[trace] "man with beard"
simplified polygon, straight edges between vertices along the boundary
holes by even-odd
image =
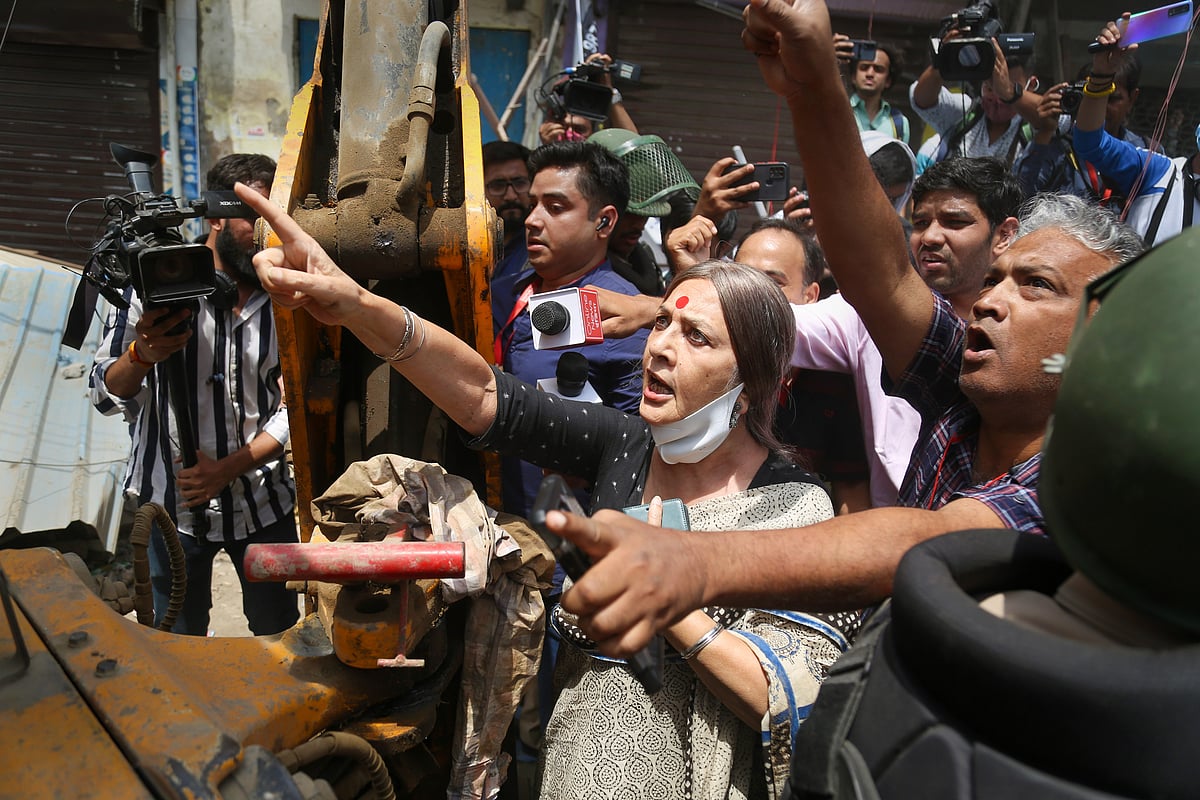
[[[854,47],[853,40],[843,34],[834,34],[834,45],[840,62],[849,68],[850,100],[860,132],[869,131],[879,131],[908,145],[910,128],[908,120],[900,110],[895,108],[884,99],[884,93],[892,88],[894,78],[901,71],[897,51],[889,45],[878,43],[872,59],[852,59]]]
[[[529,211],[529,191],[531,183],[527,162],[530,150],[517,142],[494,141],[482,145],[485,192],[488,200],[502,221],[504,226],[503,257],[495,266],[490,280],[495,281],[507,277],[511,278],[522,271],[527,259],[525,240],[524,221]]]
[[[127,288],[128,310],[111,310],[90,377],[92,402],[105,415],[121,413],[130,424],[133,446],[124,481],[124,493],[133,503],[161,503],[177,525],[186,559],[187,593],[173,632],[204,636],[208,631],[213,558],[222,547],[229,553],[242,583],[244,612],[254,635],[278,634],[298,620],[297,598],[280,583],[247,583],[242,567],[245,548],[251,542],[295,542],[294,489],[283,455],[289,432],[271,304],[252,266],[254,218],[211,219],[206,245],[213,251],[219,291],[195,303],[147,307]],[[263,155],[233,154],[218,161],[206,176],[209,191],[231,191],[238,180],[267,196],[274,175],[275,161]],[[170,596],[171,574],[163,538],[157,534],[151,538],[151,568],[156,624],[162,620]],[[198,448],[192,466],[183,466],[176,420],[168,398],[179,390],[187,393]],[[165,359],[182,352],[189,386],[169,384]]]
[[[922,415],[923,429],[896,507],[875,508],[790,530],[684,534],[648,526],[615,512],[600,511],[591,519],[551,512],[545,521],[552,532],[573,540],[595,564],[563,598],[563,608],[578,616],[580,629],[608,656],[625,656],[643,648],[653,633],[692,609],[721,603],[744,608],[766,597],[776,608],[846,610],[867,607],[889,596],[899,558],[915,544],[953,530],[1010,528],[1029,533],[1046,532],[1037,490],[1042,444],[1059,385],[1058,372],[1092,280],[1142,251],[1141,238],[1107,211],[1070,195],[1040,195],[1021,209],[1019,229],[987,271],[968,322],[913,269],[894,208],[873,179],[870,164],[854,136],[857,129],[835,66],[828,10],[820,0],[752,0],[745,12],[744,46],[754,54],[767,86],[786,101],[811,195],[815,227],[841,291],[860,316],[880,352],[892,392],[906,398]]]
[[[1035,121],[1041,96],[1025,89],[1027,83],[1036,81],[1036,77],[1028,74],[1025,64],[1015,58],[1006,58],[997,42],[993,40],[995,57],[992,75],[981,83],[979,100],[972,101],[964,95],[955,95],[945,87],[940,73],[931,63],[909,89],[912,109],[941,136],[941,144],[934,158],[935,163],[954,156],[980,157],[987,156],[998,158],[1010,167],[1032,137],[1032,129],[1021,117]],[[961,35],[958,30],[953,29],[943,38],[943,42]]]

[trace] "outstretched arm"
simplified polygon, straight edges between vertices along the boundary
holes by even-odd
[[[827,7],[819,0],[754,0],[746,7],[743,45],[755,55],[767,85],[786,100],[792,115],[795,137],[805,172],[816,230],[840,289],[861,316],[893,376],[901,375],[914,357],[933,317],[932,294],[911,266],[898,215],[875,178],[868,161],[838,71]]]
[[[696,608],[711,604],[808,610],[851,610],[871,605],[890,595],[894,573],[902,555],[915,544],[941,534],[964,529],[1005,527],[1000,518],[983,502],[965,498],[951,502],[938,511],[900,508],[879,508],[835,518],[803,528],[778,531],[752,531],[694,534],[653,528],[615,511],[599,511],[592,519],[554,512],[547,515],[547,526],[584,549],[595,563],[563,598],[564,608],[580,616],[583,629],[609,656],[629,655],[647,644],[651,636]]]
[[[342,326],[351,331],[370,351],[385,355],[393,353],[406,335],[406,317],[402,307],[363,288],[339,268],[312,237],[303,231],[285,212],[258,193],[239,183],[234,187],[240,199],[255,209],[279,236],[283,246],[262,251],[254,257],[255,269],[264,288],[276,304],[289,309],[303,308],[322,324]],[[392,365],[469,434],[477,436],[487,431],[496,415],[495,377],[485,359],[452,333],[416,317],[408,352],[412,357]]]

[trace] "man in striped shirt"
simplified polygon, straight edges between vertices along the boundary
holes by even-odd
[[[110,310],[90,378],[92,402],[104,415],[121,414],[131,424],[132,450],[125,475],[124,494],[137,503],[161,503],[177,524],[187,563],[188,585],[183,609],[173,631],[204,636],[208,631],[213,558],[222,547],[228,552],[241,578],[244,611],[253,634],[264,635],[284,631],[298,620],[297,599],[279,583],[247,583],[241,567],[246,545],[252,542],[297,542],[294,514],[295,492],[283,456],[289,433],[271,303],[259,284],[251,262],[254,251],[252,219],[210,219],[207,240],[218,274],[218,291],[191,309],[178,305],[144,308],[139,297],[127,288],[128,310]],[[209,191],[231,190],[238,180],[267,196],[276,166],[266,155],[234,154],[217,161],[206,177]],[[152,536],[151,563],[156,623],[162,620],[170,594],[170,569],[161,534]],[[195,464],[184,468],[170,394],[183,391],[195,428]],[[165,360],[180,352],[189,386],[169,385]]]

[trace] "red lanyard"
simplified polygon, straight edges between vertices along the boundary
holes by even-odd
[[[503,358],[505,353],[511,345],[515,332],[514,320],[528,305],[529,299],[541,284],[540,278],[535,276],[525,287],[519,295],[507,320],[495,337],[493,345],[495,364],[499,366],[503,366]],[[506,330],[510,330],[507,337],[503,336]]]
[[[962,442],[964,437],[959,434],[955,434],[948,442],[942,453],[935,471],[932,488],[928,497],[926,507],[930,510],[935,510],[934,505],[937,499],[937,492],[944,463],[950,448],[954,445]],[[1006,471],[998,475],[980,487],[985,489],[994,485],[1009,473]]]

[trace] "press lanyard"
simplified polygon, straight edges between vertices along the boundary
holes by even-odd
[[[528,305],[529,299],[541,285],[540,277],[534,276],[519,295],[507,320],[495,337],[493,345],[495,364],[499,366],[503,366],[503,357],[511,345],[515,332],[514,321],[524,310]],[[506,330],[509,331],[506,338],[504,334]]]

